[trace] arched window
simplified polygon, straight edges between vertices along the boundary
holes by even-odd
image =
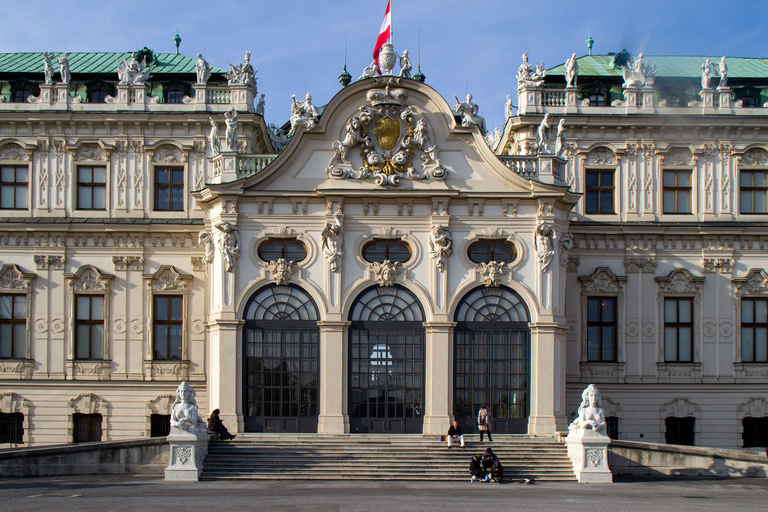
[[[424,374],[424,312],[415,296],[404,288],[398,286],[386,287],[375,286],[366,290],[357,298],[350,312],[349,351],[349,411],[351,432],[380,432],[421,433],[423,428]]]
[[[271,285],[258,290],[251,298],[245,308],[244,345],[244,414],[245,430],[249,432],[316,432],[318,408],[318,310],[309,295],[299,287]]]
[[[466,432],[475,432],[477,425],[476,416],[481,405],[490,404],[494,422],[494,431],[502,433],[526,433],[530,406],[530,335],[528,310],[518,293],[504,287],[484,287],[472,290],[463,297],[455,313],[456,327],[454,331],[454,416]]]

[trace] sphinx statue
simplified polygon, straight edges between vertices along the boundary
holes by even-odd
[[[183,381],[178,387],[176,391],[176,398],[173,405],[171,414],[170,423],[171,427],[176,427],[182,430],[189,432],[193,431],[199,428],[205,429],[205,424],[198,414],[198,407],[195,399],[196,393],[188,383],[187,381]]]
[[[606,428],[605,413],[601,403],[601,395],[595,384],[590,384],[582,393],[582,401],[578,409],[578,414],[575,420],[569,426],[569,430],[585,430],[590,429],[602,434],[606,435]]]

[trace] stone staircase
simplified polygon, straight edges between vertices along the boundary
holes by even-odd
[[[530,477],[543,481],[576,481],[564,444],[552,440],[525,436],[494,435],[494,443],[480,443],[478,436],[465,436],[466,448],[455,447],[449,450],[439,439],[417,435],[377,435],[361,434],[338,436],[329,436],[310,434],[244,434],[231,441],[211,441],[203,467],[202,480],[234,479],[275,480],[279,479],[300,480],[469,480],[468,465],[472,455],[483,451],[490,446],[501,461],[505,470],[505,479],[518,479]]]

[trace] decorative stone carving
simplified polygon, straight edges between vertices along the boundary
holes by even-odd
[[[61,79],[60,83],[66,85],[70,84],[71,77],[68,58],[68,52],[65,52],[57,58],[60,72]]]
[[[234,260],[240,256],[240,240],[238,228],[227,222],[221,222],[213,226],[221,231],[220,241],[219,245],[221,253],[224,259],[226,272],[234,272]]]
[[[367,96],[370,106],[364,107],[347,121],[341,139],[332,143],[336,151],[325,171],[331,179],[361,179],[373,177],[377,185],[398,186],[400,179],[418,180],[423,179],[444,180],[447,172],[439,161],[437,144],[432,143],[428,121],[410,106],[403,106],[408,97],[407,91],[400,89],[390,90],[388,86],[383,90],[375,89],[368,91]],[[360,158],[362,165],[356,170],[348,157],[350,150],[360,144]],[[422,170],[413,163],[416,149],[421,150]]]
[[[331,272],[337,272],[343,255],[343,244],[342,221],[342,216],[339,213],[335,214],[333,223],[327,222],[321,234],[322,246],[322,250],[326,260],[329,263]]]
[[[402,271],[400,262],[391,262],[390,260],[386,260],[380,263],[378,262],[371,263],[371,267],[374,274],[381,285],[386,287],[393,286],[396,278]]]
[[[701,74],[702,72],[701,81],[701,85],[702,89],[710,89],[709,85],[713,72],[711,63],[708,57],[705,62],[700,66]]]
[[[555,156],[561,158],[565,158],[568,147],[565,137],[565,119],[561,119],[558,124],[555,146]]]
[[[291,116],[290,115],[291,129],[288,136],[292,136],[296,129],[300,126],[305,126],[307,130],[312,130],[318,120],[319,114],[318,110],[311,102],[311,95],[307,92],[305,96],[305,101],[301,102],[297,102],[294,95],[292,95]]]
[[[444,228],[442,224],[437,224],[432,229],[429,235],[429,257],[435,260],[435,267],[441,272],[445,272],[445,262],[453,251],[453,239],[450,232]]]
[[[762,295],[768,295],[768,274],[762,269],[752,268],[746,277],[738,278],[733,278],[733,282],[736,287],[736,294],[739,296]]]
[[[740,419],[744,417],[763,417],[768,416],[768,401],[762,397],[755,398],[751,398],[737,406],[737,411]]]
[[[279,128],[271,122],[267,130],[270,141],[274,150],[279,153],[283,150],[288,143],[289,139],[288,135],[283,130]]]
[[[214,119],[209,116],[209,120],[211,125],[211,129],[209,135],[209,144],[211,148],[211,156],[215,156],[219,155],[221,151],[221,147],[220,143],[218,126]]]
[[[611,269],[604,267],[599,267],[591,276],[578,278],[582,283],[582,289],[583,293],[595,295],[596,294],[619,294],[622,283],[626,281],[627,277],[619,277],[612,273]]]
[[[152,290],[157,292],[176,291],[186,290],[191,276],[182,275],[172,266],[163,266],[155,273],[151,283]]]
[[[297,262],[289,261],[283,258],[281,258],[276,261],[269,262],[271,274],[272,273],[275,284],[280,285],[286,285],[290,282],[291,277],[296,271],[294,268]]]
[[[244,62],[241,64],[233,65],[228,62],[229,70],[226,74],[226,77],[230,86],[237,85],[246,85],[253,89],[255,94],[257,91],[257,79],[254,75],[259,71],[254,69],[250,62],[250,52],[246,51],[244,57]]]
[[[5,145],[0,148],[0,160],[4,161],[8,160],[13,161],[18,161],[26,159],[26,153],[24,149],[20,146],[16,144],[10,143]]]
[[[582,393],[582,401],[578,409],[577,417],[569,426],[569,433],[566,439],[568,454],[579,483],[585,483],[612,482],[612,476],[607,463],[607,448],[610,442],[606,432],[605,412],[602,406],[600,391],[591,383]]]
[[[82,144],[77,149],[75,153],[75,161],[106,161],[106,156],[104,150],[99,144]]]
[[[741,159],[741,166],[768,166],[768,152],[762,149],[757,148],[753,148],[745,152]]]
[[[238,125],[237,112],[233,107],[229,111],[224,113],[226,129],[225,134],[225,139],[228,152],[229,151],[237,151]]]
[[[527,87],[540,87],[546,74],[546,71],[543,63],[537,64],[535,68],[529,64],[528,52],[525,52],[522,56],[522,63],[518,69],[517,79],[518,83],[517,94],[519,96],[522,88]]]
[[[181,150],[174,146],[169,144],[166,144],[154,151],[153,158],[153,162],[164,163],[184,162],[186,160],[183,155]]]
[[[664,166],[691,166],[693,155],[689,149],[676,147],[671,149],[662,157]]]
[[[627,88],[631,87],[636,88],[645,86],[645,84],[652,85],[655,80],[655,76],[657,72],[655,64],[651,65],[644,64],[643,59],[643,54],[640,53],[634,62],[628,61],[621,66],[624,80],[623,88]]]
[[[540,263],[542,272],[547,272],[549,268],[549,265],[554,255],[554,242],[556,235],[554,228],[545,222],[540,220],[535,233],[537,260]]]
[[[697,416],[701,410],[698,404],[692,402],[686,398],[676,398],[666,403],[661,406],[660,411],[663,419],[669,416],[680,417]]]
[[[36,275],[32,273],[24,273],[16,264],[5,264],[0,270],[0,290],[13,291],[17,291],[21,290],[26,291],[31,290],[32,282],[35,279]]]
[[[704,272],[715,272],[719,269],[721,273],[730,273],[732,269],[733,264],[733,260],[729,258],[703,258],[702,265]]]
[[[53,80],[54,71],[53,62],[53,54],[48,52],[43,52],[44,77],[44,81],[45,85],[53,85],[54,81]]]
[[[580,262],[580,258],[576,257],[569,257],[567,260],[566,271],[569,272],[577,272]]]
[[[132,52],[128,60],[122,59],[117,61],[117,69],[120,85],[141,85],[145,84],[150,75],[151,67],[147,65],[143,59],[140,63],[137,59],[136,52]]]
[[[504,107],[505,117],[505,119],[509,119],[513,117],[514,117],[514,112],[512,102],[510,95],[507,95],[507,100]]]
[[[197,56],[196,68],[197,84],[205,85],[209,79],[211,75],[211,67],[199,52]]]
[[[455,101],[454,110],[462,117],[461,125],[464,127],[468,127],[474,125],[479,127],[481,134],[486,133],[485,121],[484,117],[478,115],[479,108],[477,104],[473,102],[471,94],[467,94],[466,101],[462,102],[459,101],[456,95],[454,95]]]
[[[704,278],[698,278],[694,277],[685,269],[676,269],[667,276],[654,278],[659,284],[661,294],[699,294]]]
[[[582,401],[578,409],[577,417],[569,426],[569,430],[580,429],[590,429],[605,434],[606,430],[605,414],[601,402],[601,395],[595,384],[590,384],[582,393]]]
[[[569,233],[562,233],[559,239],[559,262],[561,266],[566,266],[569,260],[568,256],[568,252],[572,249],[573,245],[573,235]]]
[[[411,78],[411,74],[412,66],[410,59],[408,56],[408,50],[405,50],[400,58],[400,67],[401,67],[399,76],[406,78]]]
[[[550,127],[549,122],[549,113],[546,113],[539,126],[537,130],[537,153],[542,154],[548,154],[549,132]]]
[[[187,381],[182,381],[176,391],[176,397],[172,407],[171,417],[170,421],[171,427],[175,427],[188,432],[195,430],[205,430],[205,424],[198,414],[198,408],[195,397],[196,393]]]
[[[203,230],[198,233],[198,245],[203,246],[205,251],[203,259],[205,263],[209,263],[213,262],[215,249],[214,245],[213,236],[207,231]]]
[[[616,164],[616,159],[614,153],[610,149],[600,147],[593,150],[587,155],[586,162],[585,160],[586,165],[600,165],[611,166]]]
[[[654,273],[657,264],[657,260],[652,258],[627,258],[624,262],[625,271],[628,273],[637,273],[642,271],[644,273]]]
[[[481,263],[481,276],[486,287],[496,287],[500,286],[500,280],[506,273],[506,264],[503,262],[498,262],[492,261],[485,263]]]
[[[566,78],[566,87],[576,87],[577,82],[578,70],[578,63],[576,59],[576,53],[573,53],[571,57],[564,63]]]
[[[70,277],[72,278],[71,285],[72,289],[79,292],[82,291],[104,291],[108,289],[109,283],[113,278],[115,276],[101,274],[96,268],[90,265],[85,265],[75,274]]]

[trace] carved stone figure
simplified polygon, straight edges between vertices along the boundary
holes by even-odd
[[[63,54],[58,57],[58,62],[61,78],[61,84],[69,84],[71,77],[69,66],[68,56],[68,52],[64,52]]]
[[[291,118],[290,116],[291,128],[289,136],[293,134],[298,126],[306,126],[306,130],[312,130],[317,122],[319,113],[316,107],[311,102],[311,95],[306,92],[305,101],[301,102],[297,102],[294,95],[292,95]]]
[[[556,236],[555,233],[554,228],[542,221],[539,221],[535,234],[537,258],[541,265],[541,272],[547,272],[550,263],[554,255],[554,244],[553,242]]]
[[[445,269],[445,264],[448,256],[452,255],[452,239],[451,235],[441,224],[437,224],[432,229],[430,233],[429,243],[430,255],[431,258],[436,260],[436,268],[442,273]]]
[[[537,131],[537,152],[540,154],[548,154],[549,132],[550,125],[549,124],[549,113],[546,113]]]
[[[401,264],[400,262],[391,262],[390,260],[386,260],[380,263],[376,262],[372,263],[372,268],[381,286],[393,286],[397,275],[399,275],[402,271],[400,270]]]
[[[521,89],[525,86],[541,86],[541,85],[546,74],[543,63],[538,63],[535,69],[528,63],[528,51],[522,55],[523,62],[519,67],[517,76],[518,84],[517,95],[519,96]]]
[[[120,85],[141,85],[145,84],[150,75],[150,67],[146,65],[144,61],[139,62],[137,59],[136,52],[132,52],[127,63],[124,58],[117,61],[117,69]]]
[[[368,78],[374,78],[377,74],[378,67],[376,62],[374,59],[369,66],[365,67],[361,76],[357,80],[362,80]]]
[[[573,53],[571,57],[566,61],[564,66],[566,75],[566,87],[576,87],[577,82],[578,70],[578,63],[576,59],[576,53]]]
[[[605,412],[601,404],[601,395],[595,384],[590,384],[582,393],[582,401],[578,409],[577,417],[569,426],[569,430],[581,430],[590,429],[605,434],[606,430]]]
[[[255,113],[262,116],[264,115],[265,101],[265,94],[261,94],[256,107]]]
[[[501,277],[506,274],[506,269],[505,271],[506,263],[502,262],[491,261],[491,262],[481,264],[481,275],[483,279],[483,282],[486,287],[499,287]]]
[[[291,275],[295,272],[294,267],[296,263],[292,261],[288,261],[283,258],[281,258],[276,261],[270,261],[270,270],[272,273],[274,281],[277,285],[286,285],[290,282]]]
[[[493,131],[489,131],[485,134],[484,138],[488,146],[492,149],[496,147],[498,143],[501,139],[502,133],[500,129],[497,126]]]
[[[342,139],[333,142],[332,146],[335,150],[334,157],[329,165],[332,165],[335,161],[339,161],[350,166],[351,162],[347,159],[348,150],[360,143],[371,144],[370,137],[362,135],[363,127],[359,115],[355,115],[348,120],[345,126]]]
[[[203,258],[206,263],[211,263],[214,258],[214,244],[212,235],[204,230],[199,232],[198,237],[198,244],[204,246],[205,252],[204,258]]]
[[[232,107],[229,112],[224,113],[226,129],[225,136],[227,148],[228,151],[236,151],[237,149],[238,128],[237,111]]]
[[[712,66],[708,57],[703,65],[701,65],[700,69],[702,73],[701,82],[702,89],[709,89],[709,83],[711,79],[712,75]]]
[[[408,50],[404,50],[403,54],[400,58],[400,62],[401,68],[399,77],[411,78],[411,74],[412,66],[411,62],[408,56]]]
[[[564,159],[567,148],[565,137],[565,120],[564,118],[559,121],[557,130],[555,148],[555,155]]]
[[[228,272],[234,272],[234,261],[240,254],[240,247],[239,232],[237,227],[233,226],[228,222],[220,222],[214,226],[222,232],[220,247],[220,250],[224,259],[225,265],[225,270]]]
[[[505,104],[505,118],[508,119],[514,117],[512,101],[509,94],[508,96],[507,94],[507,100]]]
[[[343,255],[343,238],[341,216],[337,213],[334,217],[334,223],[327,223],[321,234],[323,254],[330,265],[331,272],[337,272],[339,269],[339,264]]]
[[[53,54],[47,52],[43,52],[44,74],[44,83],[47,85],[52,85],[53,83],[54,68],[53,65]]]
[[[467,93],[466,101],[462,102],[459,101],[456,95],[454,95],[455,101],[455,111],[460,114],[462,119],[461,124],[462,126],[467,127],[471,125],[477,125],[483,135],[486,131],[484,117],[478,115],[479,108],[477,104],[472,101],[472,95]]]
[[[187,381],[183,381],[178,387],[176,391],[176,397],[172,408],[170,422],[171,427],[175,427],[188,432],[200,428],[205,430],[205,424],[198,414],[198,408],[195,397],[196,393],[192,388]]]
[[[416,123],[412,139],[413,143],[423,151],[422,159],[425,164],[431,162],[435,164],[438,168],[442,167],[438,155],[438,147],[431,143],[427,122],[424,118],[420,118]]]
[[[214,156],[219,155],[221,150],[218,125],[213,118],[209,116],[209,120],[211,125],[211,130],[209,136],[209,143],[211,147],[211,155]]]
[[[197,55],[196,71],[197,77],[197,84],[206,84],[209,79],[211,75],[211,67],[199,52]]]
[[[285,148],[289,141],[288,135],[281,129],[271,122],[268,128],[268,135],[271,143],[274,150],[279,153]]]
[[[622,66],[622,72],[624,80],[623,88],[634,87],[634,88],[641,87],[647,84],[650,85],[655,81],[656,69],[656,65],[646,65],[643,61],[643,55],[641,52],[634,63],[630,62]]]
[[[246,51],[243,64],[233,65],[228,62],[229,70],[225,75],[228,80],[228,85],[245,85],[251,87],[257,93],[257,86],[255,74],[259,70],[255,70],[250,63],[250,52]]]
[[[723,56],[719,64],[719,72],[720,78],[718,86],[718,89],[722,89],[727,88],[728,70],[726,62],[726,58],[727,57]]]
[[[572,249],[573,245],[573,235],[569,233],[563,233],[559,238],[559,248],[560,252],[559,257],[559,263],[563,266],[567,265],[568,261],[568,252]]]

